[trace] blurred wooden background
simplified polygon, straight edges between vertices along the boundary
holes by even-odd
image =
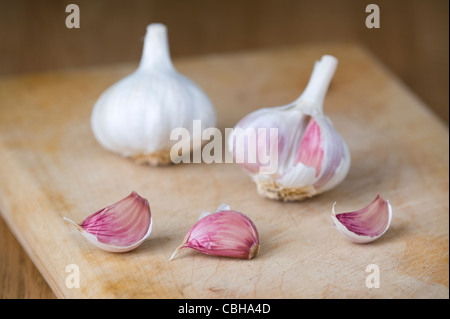
[[[301,44],[314,42],[347,41],[357,42],[365,46],[396,74],[447,123],[449,115],[449,0],[317,0],[313,1],[291,0],[184,0],[69,0],[0,0],[0,76],[72,67],[138,61],[140,57],[146,25],[152,22],[162,22],[168,25],[172,56],[177,57]],[[365,25],[366,6],[371,3],[379,4],[381,14],[381,29],[367,29]],[[65,22],[67,15],[64,8],[71,3],[79,4],[81,14],[81,29],[66,29]]]
[[[146,24],[153,22],[163,22],[168,26],[172,57],[178,57],[295,45],[318,42],[357,42],[368,49],[403,81],[447,124],[449,115],[449,0],[317,0],[313,1],[287,0],[123,0],[0,0],[0,77],[65,68],[139,61]],[[4,222],[0,219],[0,294],[0,298],[50,298],[55,297]],[[366,4],[377,3],[381,11],[381,29],[369,29],[365,28]],[[66,29],[65,22],[67,15],[64,8],[71,3],[79,4],[81,14],[81,29]]]

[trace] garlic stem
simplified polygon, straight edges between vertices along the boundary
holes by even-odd
[[[167,34],[167,28],[164,24],[158,23],[153,23],[147,26],[147,31],[145,36],[143,52],[140,64],[138,69],[145,70],[163,69],[167,71],[175,71],[174,67],[171,60]]]
[[[64,217],[62,217],[63,219],[64,220],[72,224],[80,231],[84,231],[82,227],[72,220],[68,218]]]
[[[184,246],[186,242],[185,240],[181,245],[180,244],[172,254],[170,258],[167,260],[170,261],[175,257],[175,255],[182,249],[186,247]]]
[[[309,102],[314,107],[318,108],[321,113],[323,104],[328,88],[337,66],[338,62],[336,58],[330,55],[324,55],[321,59],[315,63],[309,82],[305,90],[297,100],[298,106],[300,101]]]

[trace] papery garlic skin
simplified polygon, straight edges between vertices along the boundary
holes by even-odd
[[[388,229],[391,223],[392,217],[392,208],[388,200],[383,200],[379,194],[378,194],[374,201],[367,206],[360,210],[353,212],[342,213],[336,214],[333,205],[332,212],[332,218],[335,228],[347,239],[355,243],[369,243],[381,237]]]
[[[285,201],[303,200],[331,189],[343,181],[348,173],[351,162],[350,153],[347,145],[341,135],[335,129],[330,119],[323,114],[322,106],[328,87],[337,65],[337,59],[328,55],[317,61],[307,87],[300,97],[294,102],[284,106],[261,109],[249,114],[239,121],[235,128],[240,128],[241,131],[234,129],[228,140],[229,150],[236,157],[236,153],[244,151],[236,147],[239,132],[248,129],[278,129],[278,150],[277,155],[278,168],[276,172],[272,174],[261,173],[262,164],[258,162],[254,163],[247,162],[239,164],[252,178],[256,184],[259,193],[268,198]],[[256,144],[257,148],[268,149],[270,141],[264,140],[258,133],[255,139],[248,141],[246,148]]]
[[[201,217],[197,223],[192,227],[185,237],[184,241],[175,251],[169,260],[170,262],[181,249],[190,248],[205,254],[217,256],[245,259],[251,259],[258,254],[260,247],[259,236],[256,227],[249,217],[240,212],[229,210],[223,210],[219,207],[217,211],[213,213],[202,213]]]
[[[210,100],[198,85],[175,70],[170,57],[167,35],[167,28],[163,24],[155,23],[148,26],[144,42],[144,47],[141,61],[137,70],[108,88],[100,97],[95,104],[91,117],[91,125],[95,138],[105,148],[120,155],[131,158],[140,163],[148,163],[154,165],[171,163],[170,150],[175,142],[170,139],[170,134],[173,129],[180,127],[193,131],[193,120],[201,120],[202,129],[215,126],[216,120],[215,110]]]
[[[130,195],[116,203],[102,209],[91,215],[78,224],[65,217],[62,218],[70,222],[75,225],[82,235],[90,242],[101,249],[110,252],[128,252],[140,246],[149,236],[152,230],[152,218],[150,208],[148,201],[140,196],[134,191]]]

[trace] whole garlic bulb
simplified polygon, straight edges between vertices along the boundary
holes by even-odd
[[[229,151],[233,153],[235,160],[253,179],[260,194],[268,198],[286,201],[302,200],[333,188],[345,178],[350,166],[350,154],[346,143],[333,126],[331,121],[323,113],[322,106],[330,82],[337,66],[337,58],[327,55],[316,63],[308,85],[300,97],[294,102],[284,106],[260,109],[246,116],[236,125],[229,138]],[[237,154],[247,153],[250,148],[256,148],[259,154],[272,150],[269,156],[270,162],[278,163],[276,169],[270,173],[266,173],[261,169],[266,167],[268,163],[263,163],[258,159],[249,162],[249,155],[245,161],[239,161]],[[270,141],[268,130],[277,129],[277,137]],[[238,140],[242,141],[247,137],[247,142],[239,144]],[[255,131],[254,135],[248,134],[249,129]]]
[[[173,129],[180,127],[185,128],[192,132],[194,120],[201,120],[202,129],[215,126],[216,116],[213,106],[206,94],[193,82],[186,77],[177,72],[172,63],[169,51],[166,26],[159,23],[153,23],[148,26],[144,42],[143,52],[140,64],[137,70],[108,88],[100,97],[94,106],[91,118],[91,126],[96,139],[105,148],[126,157],[129,157],[140,163],[148,163],[153,165],[170,164],[170,149],[176,141],[171,141],[170,134]]]

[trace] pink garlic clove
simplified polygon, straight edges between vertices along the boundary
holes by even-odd
[[[319,126],[315,120],[311,118],[306,128],[297,151],[295,162],[296,165],[299,161],[306,166],[313,167],[316,169],[315,173],[315,177],[318,177],[322,170],[322,163],[324,155],[324,142],[321,135],[321,131]]]
[[[246,259],[252,259],[259,251],[260,245],[258,232],[253,222],[245,214],[232,210],[219,210],[214,213],[208,214],[199,220],[190,230],[185,237],[184,241],[175,251],[170,258],[169,261],[182,249],[187,248],[191,248],[205,254],[219,256]]]
[[[140,196],[134,191],[130,195],[116,203],[106,207],[89,216],[85,220],[78,224],[67,218],[62,218],[74,224],[85,238],[99,248],[111,252],[125,252],[130,251],[138,247],[150,235],[152,228],[152,220],[151,213],[148,201]]]
[[[378,194],[375,200],[367,206],[360,210],[353,212],[349,212],[336,214],[333,206],[332,211],[333,215],[331,216],[334,222],[334,225],[339,232],[346,238],[351,241],[357,243],[369,243],[379,238],[386,232],[390,225],[392,217],[392,208],[388,201],[383,200],[379,194]]]

